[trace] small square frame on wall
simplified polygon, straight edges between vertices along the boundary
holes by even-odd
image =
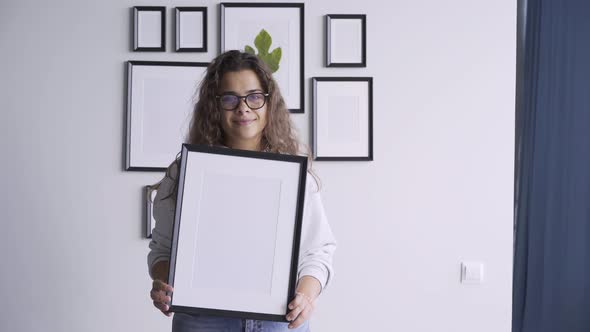
[[[143,51],[164,52],[166,40],[165,36],[166,26],[166,22],[165,7],[159,6],[137,6],[133,8],[133,19],[134,23],[133,30],[133,51],[139,52]]]
[[[207,7],[175,7],[175,48],[176,52],[207,52],[207,14]]]
[[[366,67],[366,14],[329,14],[325,16],[326,46],[325,55],[326,53],[326,67]]]
[[[273,76],[277,82],[288,108],[291,113],[304,113],[304,3],[220,3],[220,53],[229,50],[240,50],[259,55],[273,72]]]
[[[313,154],[314,160],[322,161],[373,161],[373,77],[312,77],[313,121]]]

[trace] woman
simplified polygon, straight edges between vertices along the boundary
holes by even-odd
[[[276,83],[267,67],[257,56],[237,51],[229,51],[218,56],[209,66],[199,89],[199,100],[195,107],[189,133],[188,143],[222,146],[234,149],[271,152],[296,155],[300,153],[299,147],[286,105]],[[317,181],[308,180],[303,217],[296,297],[288,304],[289,312],[286,317],[291,323],[272,322],[176,313],[173,320],[173,332],[217,330],[239,331],[260,328],[266,331],[286,331],[291,328],[297,331],[309,331],[309,320],[314,308],[314,301],[328,284],[332,275],[332,257],[336,244],[326,219],[320,196]],[[176,181],[178,174],[178,159],[168,169],[164,178],[158,185],[158,191],[154,203],[154,215],[156,223],[148,257],[150,275],[154,281],[150,294],[156,308],[168,315],[170,297],[165,294],[174,290],[167,282],[176,192]]]

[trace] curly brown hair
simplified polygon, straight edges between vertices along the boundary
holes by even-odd
[[[278,85],[272,76],[269,68],[260,58],[252,54],[233,50],[221,54],[210,63],[198,90],[198,100],[194,108],[187,141],[191,144],[223,145],[225,140],[224,133],[221,127],[221,114],[216,97],[219,93],[220,85],[224,74],[244,70],[251,70],[255,72],[265,92],[269,94],[267,105],[267,124],[263,130],[261,144],[262,150],[270,152],[296,155],[301,153],[299,143],[291,121],[289,112],[282,96]]]

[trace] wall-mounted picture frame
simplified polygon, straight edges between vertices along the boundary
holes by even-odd
[[[207,28],[207,14],[208,16],[207,7],[175,7],[175,48],[176,52],[207,52],[207,37],[208,33]]]
[[[138,52],[146,51],[151,52],[165,52],[166,36],[166,20],[165,7],[159,6],[137,6],[133,8],[133,51]]]
[[[174,289],[170,304],[170,311],[286,322],[287,306],[294,296],[296,282],[307,171],[307,160],[305,156],[299,156],[184,144],[181,155],[178,187],[168,282]],[[264,210],[244,197],[256,197],[257,202],[265,202]]]
[[[191,115],[196,102],[198,85],[204,75],[208,63],[194,62],[133,61],[132,61],[127,62],[127,102],[126,125],[126,148],[125,169],[131,171],[164,171],[179,153],[189,129]]]
[[[304,3],[220,3],[220,52],[236,49],[256,54],[269,66],[279,86],[288,108],[291,113],[304,113]]]
[[[366,14],[329,14],[325,16],[326,45],[325,50],[326,57],[325,62],[327,67],[366,67]]]
[[[313,133],[313,154],[314,160],[333,161],[373,161],[373,77],[312,77]]]
[[[144,187],[144,212],[145,216],[144,222],[145,232],[144,236],[149,239],[152,238],[153,229],[155,228],[155,221],[153,213],[153,204],[155,200],[157,193],[157,189],[153,188],[149,185]]]

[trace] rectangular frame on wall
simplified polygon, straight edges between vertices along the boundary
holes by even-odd
[[[313,131],[313,154],[314,160],[333,161],[373,161],[373,77],[312,77]]]
[[[170,303],[170,311],[286,322],[289,301],[293,299],[296,283],[307,170],[307,157],[197,145],[184,144],[181,153],[179,177],[168,280],[174,291]],[[265,209],[260,209],[243,197],[253,197],[265,202]]]
[[[208,45],[207,14],[208,16],[207,7],[175,7],[175,48],[176,52],[207,52]]]
[[[164,171],[179,153],[188,131],[191,117],[197,96],[195,92],[201,79],[204,75],[208,63],[194,62],[133,61],[128,61],[127,76],[127,107],[126,154],[125,169],[132,171]]]
[[[165,50],[166,38],[166,18],[165,7],[159,6],[137,6],[133,8],[133,18],[134,22],[133,27],[133,51],[139,52],[143,51],[164,52]]]
[[[144,221],[145,229],[145,238],[152,238],[152,233],[155,226],[155,220],[153,216],[153,204],[155,200],[157,193],[157,189],[152,189],[152,186],[148,185],[144,187],[144,194],[145,202],[144,206],[145,210],[145,223]]]
[[[326,42],[325,49],[326,58],[325,61],[327,67],[366,67],[366,14],[326,14],[325,19]]]
[[[288,108],[291,113],[304,113],[304,3],[220,3],[220,53],[225,51],[234,49],[259,54],[258,46],[264,49],[262,54],[268,54],[262,57],[272,70],[277,68],[276,61],[280,52],[280,60],[278,64],[278,69],[272,73],[279,86]],[[265,35],[262,30],[266,31]]]

